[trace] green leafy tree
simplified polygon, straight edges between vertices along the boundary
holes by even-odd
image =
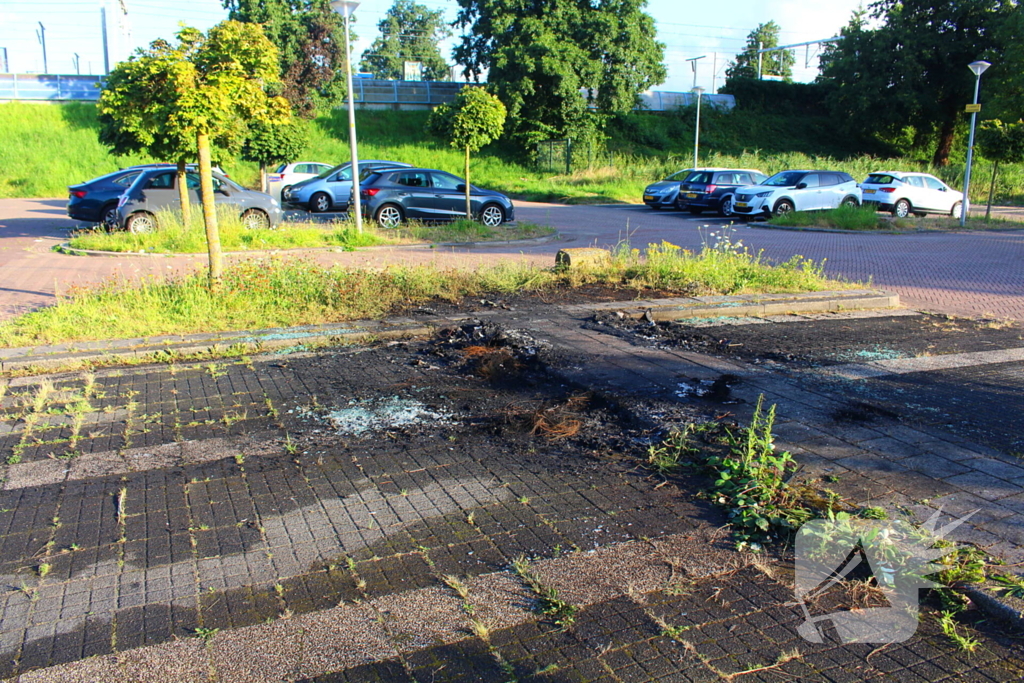
[[[180,28],[175,46],[161,39],[114,69],[104,88],[98,107],[111,136],[160,148],[164,140],[177,141],[193,137],[199,164],[200,189],[208,247],[211,287],[217,287],[222,273],[222,258],[214,200],[211,166],[211,147],[214,142],[223,149],[236,150],[241,146],[248,123],[286,123],[290,117],[290,108],[285,98],[268,96],[265,89],[278,83],[277,51],[258,25],[226,20],[212,28],[205,34],[191,27]],[[142,96],[142,103],[133,100]]]
[[[995,37],[996,47],[992,60],[993,66],[985,73],[982,86],[986,93],[986,110],[991,112],[992,116],[1003,117],[1012,120],[1024,115],[1024,42],[1020,38],[1024,33],[1024,6],[1018,5],[1012,8],[1004,8]]]
[[[377,78],[400,81],[404,76],[404,61],[417,61],[423,63],[423,75],[426,80],[438,81],[449,80],[449,67],[439,48],[439,42],[451,35],[451,30],[445,22],[443,10],[432,10],[411,0],[397,0],[378,24],[380,35],[362,55],[361,69],[371,73]]]
[[[301,121],[292,121],[284,123],[271,123],[259,121],[250,124],[247,136],[241,150],[243,159],[258,163],[260,168],[261,191],[268,192],[267,168],[273,165],[292,162],[304,151],[308,141],[308,128]]]
[[[773,21],[760,24],[748,34],[746,46],[743,52],[739,53],[726,71],[727,80],[743,78],[754,79],[758,78],[759,49],[773,48],[778,47],[781,27]],[[795,56],[789,50],[764,53],[761,57],[761,72],[763,76],[776,76],[787,82],[792,82],[792,68],[795,63]]]
[[[260,24],[270,40],[277,48],[284,97],[290,102],[295,112],[306,119],[314,116],[320,103],[338,101],[346,94],[344,72],[345,44],[342,17],[330,7],[329,0],[222,0],[223,7],[229,10],[229,19],[250,23]]]
[[[990,218],[999,163],[1024,163],[1024,119],[1014,123],[1005,124],[999,119],[982,121],[976,133],[976,146],[984,157],[993,162],[993,170],[986,213],[986,219]]]
[[[974,77],[966,66],[995,49],[995,30],[1012,0],[951,0],[945,3],[926,0],[880,0],[870,5],[870,16],[880,24],[876,29],[868,28],[865,13],[857,12],[842,33],[842,39],[824,50],[821,60],[821,81],[831,89],[827,101],[837,121],[844,121],[847,132],[884,139],[898,139],[910,126],[915,132],[915,145],[934,144],[933,164],[942,166],[948,163],[958,123],[963,122],[963,108],[973,95]]]
[[[446,104],[435,108],[427,122],[427,130],[432,134],[447,140],[452,147],[465,150],[465,165],[464,172],[466,199],[466,217],[471,219],[470,158],[471,151],[477,151],[501,135],[507,116],[506,108],[500,100],[483,88],[467,86],[462,88],[451,105]]]
[[[497,95],[508,108],[508,133],[529,148],[546,139],[566,137],[578,140],[596,136],[608,115],[630,111],[638,104],[640,93],[665,80],[664,45],[656,41],[654,19],[644,11],[647,0],[457,0],[460,8],[456,24],[467,31],[453,53],[467,75],[478,80],[484,72]]]

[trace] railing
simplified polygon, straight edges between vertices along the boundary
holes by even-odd
[[[57,101],[94,101],[98,99],[104,76],[17,74],[0,74],[0,100]],[[460,89],[467,84],[435,81],[395,81],[358,78],[353,80],[354,95],[357,102],[367,106],[385,106],[421,108],[451,102]],[[641,108],[653,111],[664,111],[695,104],[695,95],[688,93],[652,91],[641,95]],[[728,109],[735,107],[735,99],[730,95],[704,95],[703,99],[705,104]]]

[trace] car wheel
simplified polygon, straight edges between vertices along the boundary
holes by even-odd
[[[481,216],[481,221],[486,227],[495,228],[501,226],[505,220],[504,211],[500,206],[493,204],[489,204],[482,209]]]
[[[688,208],[689,213],[692,215],[698,216],[702,214],[703,210],[701,208],[692,206]]]
[[[115,228],[118,222],[117,203],[110,203],[102,208],[100,214],[101,220],[100,222],[103,227],[109,230]]]
[[[241,220],[245,229],[252,230],[261,230],[270,228],[270,220],[268,215],[263,211],[259,209],[250,209],[241,214]]]
[[[398,206],[391,204],[386,204],[378,209],[375,217],[376,221],[381,227],[388,228],[396,228],[401,224],[404,218],[402,210]]]
[[[772,213],[773,216],[779,216],[793,212],[795,208],[792,202],[786,199],[783,199],[777,202]]]
[[[911,205],[909,201],[905,199],[899,199],[894,205],[892,211],[893,216],[897,218],[906,218],[911,212]]]
[[[157,223],[155,217],[151,214],[144,212],[136,212],[127,217],[125,224],[125,229],[129,232],[135,234],[148,234],[156,231],[157,227]]]
[[[328,194],[322,192],[318,192],[311,197],[309,205],[311,211],[315,213],[322,213],[328,211],[331,207],[332,202]]]
[[[859,206],[859,202],[855,197],[851,196],[846,196],[842,201],[840,205],[842,206],[855,208]]]
[[[956,202],[952,207],[950,212],[950,216],[956,219],[961,218],[963,207],[961,202]]]
[[[726,195],[720,200],[719,213],[722,216],[730,216],[732,213],[732,209],[733,199],[732,195]]]

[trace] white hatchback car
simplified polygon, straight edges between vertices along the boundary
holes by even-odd
[[[929,213],[937,213],[959,218],[962,210],[963,193],[951,188],[934,176],[922,173],[886,172],[871,173],[861,185],[864,202],[874,204],[879,211],[890,211],[895,217],[904,218],[912,213],[919,216]]]
[[[267,175],[269,194],[280,200],[285,189],[301,181],[316,177],[322,173],[330,170],[332,166],[328,164],[317,162],[296,162],[282,165]]]
[[[834,171],[795,170],[779,172],[758,185],[736,188],[732,212],[739,216],[775,216],[794,211],[821,210],[834,209],[842,205],[859,206],[861,199],[860,187],[848,173]]]

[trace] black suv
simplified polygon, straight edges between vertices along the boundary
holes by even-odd
[[[760,171],[748,169],[735,169],[713,170],[694,170],[681,185],[676,200],[676,209],[687,210],[694,215],[698,215],[708,210],[715,210],[722,216],[728,216],[732,214],[734,190],[738,187],[757,185],[768,177]]]

